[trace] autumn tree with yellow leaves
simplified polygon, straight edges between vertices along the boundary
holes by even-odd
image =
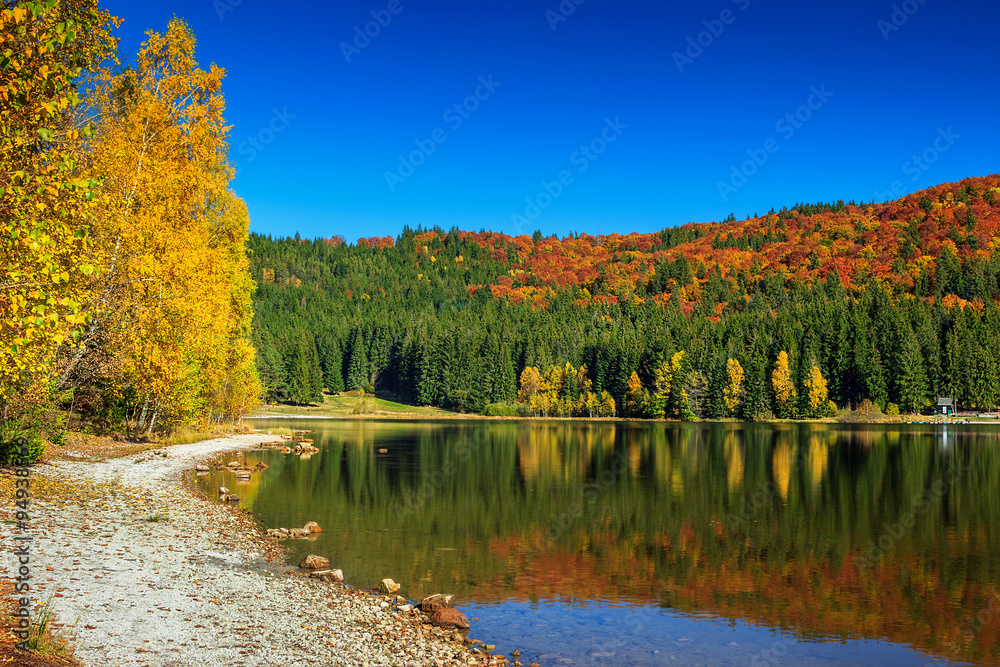
[[[812,365],[804,382],[804,386],[807,410],[810,417],[823,417],[836,409],[828,400],[828,393],[827,382],[818,366]]]
[[[109,390],[104,398],[120,410],[130,431],[146,431],[180,422],[216,421],[238,417],[254,405],[261,391],[254,367],[254,351],[248,341],[253,287],[245,251],[249,220],[245,204],[228,189],[233,172],[229,165],[222,92],[223,70],[213,65],[207,71],[200,68],[194,58],[195,38],[184,21],[173,19],[164,35],[150,31],[133,67],[110,79],[96,102],[100,119],[89,164],[103,182],[97,202],[95,239],[103,266],[99,300],[94,304],[94,345],[107,351],[111,362],[102,370]]]
[[[617,412],[617,406],[613,398],[606,390],[599,394],[593,390],[593,383],[588,377],[586,365],[577,369],[567,362],[564,366],[551,365],[543,375],[537,367],[528,366],[522,371],[517,399],[532,415],[545,417],[552,416],[571,417],[575,416],[588,417],[601,417],[614,416]]]
[[[773,388],[778,415],[783,418],[792,418],[795,414],[797,393],[790,369],[788,354],[783,349],[779,354],[771,378],[772,388]]]
[[[117,22],[99,8],[96,0],[68,0],[60,2],[5,3],[0,13],[0,442],[37,426],[37,409],[48,402],[59,349],[76,345],[89,320],[87,308],[97,267],[92,240],[94,199],[98,182],[80,166],[92,128],[76,113],[81,101],[77,83],[82,75],[113,57],[115,44],[110,32]]]
[[[31,406],[48,406],[55,391],[72,390],[71,405],[86,406],[110,427],[148,432],[181,423],[213,422],[239,417],[255,405],[261,392],[249,338],[252,284],[246,251],[249,221],[245,204],[231,192],[221,68],[200,69],[194,57],[195,38],[185,23],[174,18],[165,34],[150,32],[134,64],[113,76],[110,72],[115,44],[110,32],[117,22],[91,0],[16,3],[0,12],[0,252],[0,415],[5,430],[0,440],[30,427]],[[89,75],[88,96],[82,99],[78,88],[82,75]]]
[[[728,359],[726,365],[726,380],[723,389],[723,402],[728,415],[734,415],[743,402],[745,394],[744,371],[740,363],[736,360],[732,359]]]

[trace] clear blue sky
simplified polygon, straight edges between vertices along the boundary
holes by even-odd
[[[187,19],[198,39],[198,61],[225,67],[233,160],[240,166],[233,188],[249,203],[252,230],[266,234],[357,238],[398,234],[405,224],[531,233],[655,231],[668,226],[761,213],[800,201],[888,199],[936,184],[1000,171],[999,7],[994,1],[809,1],[720,0],[673,3],[594,0],[356,0],[280,3],[247,0],[108,0],[103,5],[126,22],[119,30],[123,51],[134,55],[147,29],[163,30],[173,14]]]

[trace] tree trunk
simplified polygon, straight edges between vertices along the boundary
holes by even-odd
[[[144,401],[140,417],[133,427],[134,431],[138,432],[145,423],[145,419],[149,400],[149,395],[147,394]]]

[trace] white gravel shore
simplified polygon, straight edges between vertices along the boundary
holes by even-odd
[[[32,468],[38,481],[70,481],[81,486],[109,485],[94,495],[79,503],[36,496],[32,500],[32,577],[37,588],[31,592],[36,601],[53,597],[55,613],[74,643],[78,659],[85,665],[209,666],[400,665],[485,664],[491,656],[472,653],[441,630],[423,628],[414,616],[379,606],[386,598],[307,578],[272,564],[264,558],[265,537],[243,514],[198,497],[183,486],[185,472],[221,452],[252,447],[275,438],[267,435],[242,435],[166,448],[167,458],[150,453],[98,462],[57,462]],[[0,531],[9,545],[13,526],[4,523]],[[7,549],[8,573],[14,560]]]

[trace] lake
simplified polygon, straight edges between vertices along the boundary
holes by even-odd
[[[248,451],[246,460],[271,466],[245,484],[222,472],[196,478],[206,490],[229,485],[265,528],[296,527],[316,520],[324,531],[313,541],[285,540],[290,565],[309,552],[328,557],[353,587],[374,588],[382,578],[392,577],[411,601],[438,592],[455,594],[459,607],[472,621],[471,636],[497,645],[498,653],[520,649],[523,664],[885,665],[997,664],[1000,659],[1000,457],[997,426],[780,424],[776,425],[505,421],[254,421],[255,426],[311,429],[319,453],[302,457],[273,451]]]

